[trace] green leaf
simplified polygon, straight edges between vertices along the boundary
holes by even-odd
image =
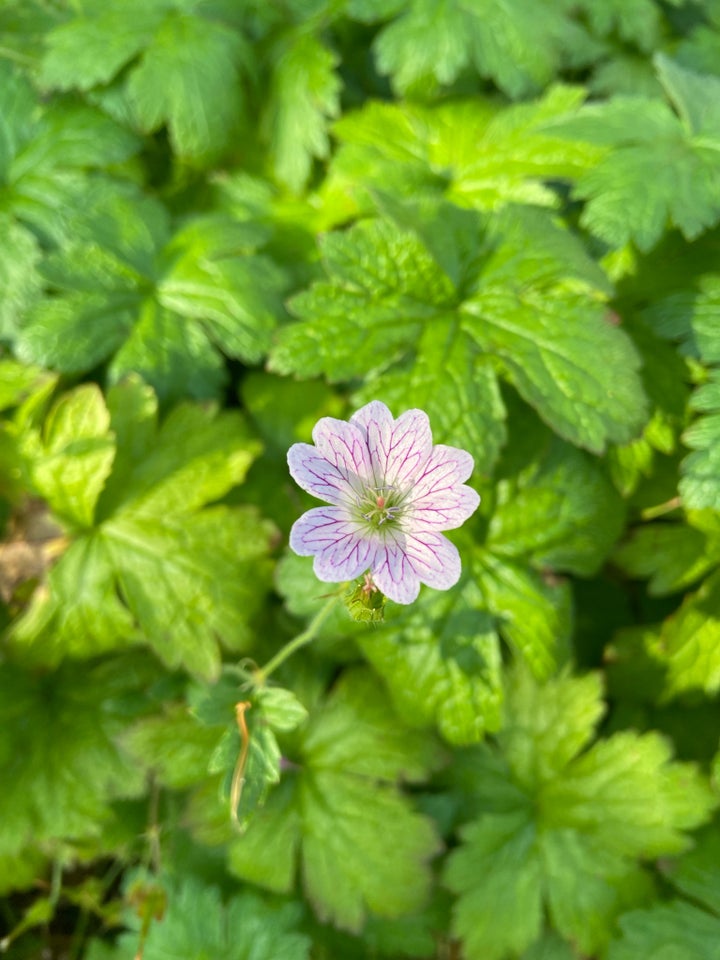
[[[457,1],[415,0],[399,18],[381,31],[375,45],[378,68],[383,73],[389,73],[397,90],[402,93],[432,76],[441,84],[450,84],[469,66],[483,76],[492,78],[503,91],[512,97],[519,98],[535,91],[550,79],[557,65],[562,42],[570,43],[574,39],[572,26],[565,20],[561,9],[550,3],[542,3],[539,13],[537,5],[521,0],[513,0],[509,3],[493,0],[481,10],[467,7]]]
[[[595,453],[602,452],[606,441],[623,442],[637,432],[645,419],[645,400],[637,375],[639,359],[630,342],[621,331],[611,325],[601,304],[593,304],[585,294],[561,285],[552,288],[511,286],[505,281],[495,285],[489,278],[488,286],[463,305],[463,326],[481,349],[500,357],[508,377],[522,395],[560,436]],[[611,384],[609,373],[615,371]]]
[[[682,477],[679,487],[680,494],[689,507],[696,509],[710,508],[720,511],[720,369],[712,369],[709,374],[707,382],[695,390],[691,400],[691,408],[700,414],[683,436],[683,442],[694,451],[686,457],[682,465]]]
[[[371,23],[395,15],[401,11],[404,5],[404,0],[348,0],[347,7],[348,15],[364,23]]]
[[[217,685],[194,696],[193,713],[202,723],[225,724],[219,743],[216,728],[214,749],[206,766],[208,772],[224,774],[220,792],[223,804],[228,804],[228,813],[239,830],[244,830],[257,809],[263,805],[271,788],[281,780],[281,754],[276,735],[294,730],[307,718],[307,710],[291,691],[275,687],[252,688],[252,674],[227,668]],[[229,716],[233,720],[227,727]]]
[[[323,243],[323,252],[331,282],[322,281],[293,299],[292,310],[307,322],[283,328],[271,357],[271,370],[283,374],[298,372],[307,377],[324,372],[333,380],[347,379],[386,367],[391,360],[410,352],[410,344],[416,340],[423,320],[439,318],[452,307],[454,291],[449,278],[442,273],[420,241],[385,221],[363,221],[348,232],[328,234]]]
[[[670,100],[687,130],[693,134],[707,134],[711,136],[720,132],[720,111],[715,96],[708,96],[709,93],[717,94],[720,89],[717,79],[685,69],[663,54],[659,53],[653,58],[659,78]]]
[[[92,168],[122,161],[136,151],[138,144],[135,138],[101,113],[89,107],[57,102],[39,117],[37,108],[31,109],[28,115],[37,117],[35,124],[19,132],[5,177],[9,187],[10,210],[20,220],[42,236],[59,241],[68,235],[67,213],[81,204],[89,183],[85,171]]]
[[[41,279],[37,269],[40,259],[40,250],[37,242],[31,233],[5,215],[0,215],[0,232],[6,240],[0,252],[0,286],[3,290],[3,297],[0,301],[0,340],[12,340],[24,313],[38,296],[41,286]]]
[[[675,887],[686,896],[716,914],[720,917],[720,833],[716,822],[698,833],[694,847],[671,865],[666,874]]]
[[[15,407],[22,403],[28,395],[32,394],[36,389],[40,389],[54,382],[54,378],[39,368],[30,366],[8,359],[0,358],[0,412]]]
[[[5,182],[10,174],[12,164],[16,157],[31,140],[36,128],[36,118],[38,111],[38,106],[30,84],[21,72],[8,63],[4,61],[0,64],[0,93],[3,118],[3,124],[0,130],[0,172]]]
[[[688,524],[672,523],[647,524],[634,530],[630,539],[615,551],[613,559],[630,576],[649,579],[648,590],[653,595],[662,595],[683,590],[708,573],[720,563],[720,529],[711,512],[704,514],[688,514]]]
[[[658,47],[662,37],[663,23],[662,11],[650,0],[609,0],[602,4],[593,3],[592,0],[582,0],[578,7],[588,19],[591,29],[603,38],[615,33],[624,42],[635,45],[645,52],[650,52]]]
[[[237,223],[223,215],[194,219],[176,234],[163,256],[172,262],[159,284],[158,295],[160,303],[182,317],[201,321],[210,338],[229,356],[255,364],[269,349],[271,335],[277,319],[283,312],[281,297],[285,284],[284,274],[270,259],[255,252],[265,239],[264,232],[246,223]]]
[[[537,938],[542,927],[541,866],[536,849],[536,834],[528,813],[522,811],[502,814],[491,814],[463,830],[461,848],[451,855],[446,876],[447,883],[459,896],[454,913],[453,933],[462,939],[466,956],[471,960],[482,957],[492,960],[523,949]],[[508,898],[506,891],[512,889],[514,895]]]
[[[656,452],[667,455],[675,452],[680,431],[685,424],[689,389],[687,383],[687,365],[673,345],[660,338],[656,330],[639,317],[626,314],[624,322],[628,325],[630,334],[643,359],[642,379],[653,412],[641,436],[627,444],[611,448],[609,452],[610,474],[618,490],[626,497],[633,493],[643,479],[652,475],[656,462]],[[652,308],[646,315],[654,313]]]
[[[490,211],[510,202],[556,207],[558,194],[546,185],[548,180],[576,178],[600,159],[602,151],[590,145],[559,140],[544,129],[547,123],[576,109],[585,97],[581,88],[552,87],[539,101],[514,105],[499,110],[494,102],[475,98],[426,107],[405,103],[394,104],[369,102],[360,111],[341,117],[332,128],[342,145],[330,164],[329,179],[336,179],[363,204],[358,185],[410,197],[421,192],[443,195],[457,204]]]
[[[345,960],[369,960],[373,957],[391,960],[420,960],[433,956],[438,948],[438,932],[447,926],[447,912],[446,903],[437,901],[419,913],[412,914],[393,920],[374,917],[369,917],[361,936],[354,936],[326,925],[318,925],[312,930],[314,954],[318,960],[331,960],[340,956]]]
[[[667,666],[668,671],[666,688],[669,695],[675,695],[685,690],[701,689],[712,696],[720,687],[720,571],[716,571],[707,578],[696,592],[687,595],[679,609],[664,621],[659,641],[652,653]]]
[[[646,319],[652,311],[648,311],[643,319],[631,314],[628,319],[628,330],[636,346],[643,356],[643,379],[648,396],[656,411],[674,431],[683,425],[688,395],[686,362],[664,338],[654,324],[647,324]],[[654,436],[650,437],[657,449],[661,449]],[[667,449],[661,452],[671,452],[674,446]]]
[[[171,667],[183,666],[207,677],[217,672],[219,664],[218,640],[238,650],[249,643],[248,619],[261,602],[269,571],[266,556],[272,529],[249,507],[204,506],[221,497],[235,484],[241,482],[258,449],[239,416],[191,406],[177,407],[159,427],[154,395],[136,380],[114,388],[109,396],[110,427],[117,436],[93,434],[92,443],[103,442],[103,459],[94,474],[87,465],[96,452],[86,453],[82,434],[64,448],[64,430],[72,433],[72,418],[90,394],[97,399],[93,415],[106,423],[107,413],[90,387],[83,387],[63,398],[50,414],[45,429],[52,441],[56,429],[62,469],[41,472],[43,494],[52,505],[67,500],[67,477],[79,476],[84,483],[71,485],[73,515],[94,516],[94,525],[77,537],[47,576],[47,585],[39,588],[27,613],[12,628],[15,641],[52,660],[64,655],[87,656],[143,639]],[[34,452],[39,440],[28,449],[30,473],[42,467]],[[103,481],[106,485],[97,506],[95,499]],[[114,452],[112,471],[107,475],[107,462]]]
[[[268,450],[281,458],[285,468],[287,450],[295,441],[310,442],[313,427],[321,416],[339,417],[345,412],[342,402],[328,386],[321,382],[300,382],[275,376],[259,371],[250,371],[244,376],[240,389],[243,404]]]
[[[42,107],[26,76],[3,60],[0,64],[0,115],[4,118],[0,135],[0,180],[3,184],[2,233],[13,242],[4,245],[0,260],[0,276],[8,286],[9,293],[0,307],[0,335],[6,337],[13,334],[23,311],[33,303],[39,282],[36,271],[39,255],[35,234],[58,241],[68,237],[67,213],[81,203],[80,198],[89,187],[88,170],[123,161],[137,151],[139,144],[135,137],[100,112],[88,106],[60,100]]]
[[[171,237],[166,209],[135,191],[101,185],[93,192],[91,209],[76,218],[73,241],[48,259],[43,270],[56,295],[38,303],[17,334],[17,352],[21,357],[69,373],[84,372],[110,359],[110,380],[115,383],[131,372],[140,373],[166,402],[189,395],[201,399],[218,398],[227,378],[219,351],[250,363],[259,361],[269,347],[272,328],[283,311],[281,296],[286,277],[268,258],[255,252],[266,232],[250,224],[237,223],[224,216],[195,217]]]
[[[485,608],[493,614],[499,632],[503,638],[529,665],[536,676],[545,677],[551,673],[557,663],[559,651],[564,649],[569,639],[571,628],[571,596],[567,584],[551,576],[545,579],[522,564],[498,558],[489,552],[479,551],[473,559],[473,569],[484,598]]]
[[[720,278],[714,273],[703,273],[695,282],[685,277],[678,282],[684,287],[689,282],[693,282],[693,288],[676,290],[649,305],[645,313],[660,335],[681,342],[683,352],[712,364],[720,362],[720,349],[718,345],[718,333],[720,329]]]
[[[174,150],[183,158],[204,165],[222,153],[237,132],[244,105],[240,74],[249,52],[241,35],[223,24],[180,13],[168,13],[154,35],[152,43],[145,51],[141,62],[131,73],[128,80],[128,94],[141,129],[150,133],[167,123]]]
[[[155,257],[158,246],[164,242],[169,232],[167,213],[160,204],[133,191],[98,185],[88,198],[92,205],[90,210],[77,216],[73,225],[73,240],[47,259],[42,271],[57,295],[39,303],[19,331],[17,351],[22,358],[54,367],[62,372],[73,373],[88,370],[107,359],[123,342],[130,332],[143,300],[155,279]]]
[[[681,342],[681,351],[710,365],[717,365],[720,360],[720,280],[715,273],[703,273],[693,285],[692,289],[682,289],[653,302],[646,311],[648,317],[661,335]],[[679,491],[689,509],[720,508],[720,485],[717,479],[717,435],[720,423],[720,372],[716,366],[711,366],[690,398],[690,408],[700,414],[683,436],[684,443],[694,451],[683,462]]]
[[[615,917],[625,908],[643,902],[649,889],[636,861],[680,851],[687,843],[685,832],[706,820],[716,801],[693,766],[671,762],[669,744],[656,734],[622,733],[588,746],[603,710],[598,680],[592,676],[578,679],[560,678],[540,687],[517,671],[508,686],[507,718],[496,748],[484,747],[475,753],[476,774],[470,788],[479,817],[461,830],[462,843],[450,856],[444,879],[458,896],[453,931],[464,940],[467,957],[491,960],[528,947],[541,933],[544,910],[561,936],[574,941],[584,953],[596,953],[608,940]],[[508,795],[516,798],[508,811]]]
[[[26,846],[22,851],[8,856],[0,854],[0,890],[3,895],[16,890],[26,890],[31,887],[38,876],[46,867],[46,857],[34,847]]]
[[[267,687],[259,689],[256,693],[258,704],[268,725],[274,730],[280,732],[288,732],[297,728],[307,718],[307,710],[291,691],[278,687]]]
[[[263,806],[269,792],[280,780],[281,753],[274,733],[263,725],[263,718],[254,713],[246,722],[250,733],[246,747],[236,728],[228,730],[218,744],[210,759],[208,773],[223,773],[222,795],[227,803],[228,815],[240,830],[244,830],[259,807]]]
[[[264,116],[264,126],[269,136],[271,157],[276,177],[294,191],[300,191],[310,176],[313,158],[325,159],[329,151],[327,122],[339,113],[339,96],[341,83],[335,72],[340,58],[307,29],[294,29],[281,38],[273,52],[274,66],[268,104]]]
[[[18,63],[29,64],[38,62],[43,51],[43,39],[48,31],[62,21],[62,13],[59,9],[48,7],[43,0],[4,0],[2,22],[0,26],[0,46],[4,49],[6,58]]]
[[[41,82],[47,87],[88,90],[113,79],[123,68],[128,67],[124,89],[139,128],[148,133],[167,125],[173,146],[179,156],[195,164],[206,165],[225,151],[238,131],[245,106],[240,76],[249,54],[241,33],[216,20],[206,19],[182,2],[141,3],[116,0],[110,4],[90,4],[85,12],[47,34],[48,52],[43,63]]]
[[[128,658],[111,660],[101,664],[62,666],[50,673],[27,671],[6,661],[0,668],[0,715],[5,735],[0,746],[0,763],[4,786],[0,800],[0,852],[5,856],[63,840],[76,842],[98,837],[112,815],[110,805],[112,798],[139,796],[143,790],[143,776],[134,763],[119,752],[115,739],[127,722],[143,711],[142,685],[154,682],[158,670],[146,661]]]
[[[168,905],[162,917],[150,924],[142,953],[144,960],[204,960],[212,955],[213,960],[309,960],[310,940],[298,930],[301,913],[297,903],[276,904],[265,900],[255,893],[247,891],[236,893],[224,901],[219,890],[190,876],[183,878],[167,878],[164,883]],[[120,959],[137,951],[141,919],[130,913],[127,919],[134,931],[123,934],[110,954],[99,953],[104,960]],[[88,958],[94,957],[92,947]]]
[[[574,760],[563,779],[548,785],[544,793],[545,815],[549,824],[566,823],[573,829],[596,835],[607,852],[620,857],[657,857],[681,851],[689,845],[684,832],[704,822],[717,803],[704,781],[691,765],[672,763],[670,743],[654,731],[643,735],[625,731],[598,743],[587,753]],[[602,810],[603,824],[598,825],[598,816]]]
[[[376,683],[367,673],[346,674],[320,708],[311,715],[290,758],[298,767],[290,771],[251,822],[244,837],[231,845],[230,866],[239,876],[282,892],[293,889],[296,859],[300,857],[305,891],[320,919],[357,932],[362,927],[367,911],[394,918],[419,907],[426,901],[430,879],[426,862],[437,849],[437,841],[428,820],[415,813],[397,788],[398,778],[421,779],[434,755],[425,737],[403,728],[378,692]],[[388,858],[386,840],[391,823],[393,855]]]
[[[362,396],[383,394],[386,376],[391,398],[406,387],[411,397],[426,400],[431,421],[459,423],[458,410],[470,413],[460,439],[471,441],[491,427],[489,438],[480,448],[489,470],[503,436],[500,406],[490,367],[483,364],[484,354],[494,357],[514,385],[556,431],[573,442],[600,453],[608,439],[624,443],[643,425],[645,402],[637,373],[639,359],[627,336],[604,317],[599,291],[607,288],[607,280],[573,237],[538,211],[512,212],[493,221],[490,236],[486,223],[473,213],[430,201],[412,205],[382,198],[398,227],[386,220],[363,221],[348,231],[329,235],[323,244],[329,281],[319,281],[291,302],[301,322],[283,328],[271,356],[271,368],[278,373],[297,373],[306,378],[322,372],[335,381],[364,376],[369,382]],[[433,375],[443,386],[431,393],[411,368],[414,359],[426,382],[446,359],[449,377]]]
[[[609,448],[607,455],[608,471],[616,488],[624,497],[628,497],[635,492],[642,480],[652,474],[655,463],[655,450],[647,438],[649,431],[658,421],[655,414],[644,431],[642,436],[625,444]]]
[[[411,196],[423,193],[442,195],[448,186],[448,175],[442,163],[435,163],[431,153],[433,142],[448,134],[442,124],[442,108],[430,108],[408,103],[389,103],[370,101],[361,110],[343,115],[333,125],[332,130],[340,145],[329,163],[328,176],[330,183],[352,193],[356,202],[372,208],[369,198],[364,198],[362,188],[376,188],[397,196]],[[472,116],[478,123],[486,117],[487,107],[477,106]]]
[[[555,932],[548,932],[522,955],[522,960],[576,960],[576,954],[571,946],[560,938]]]
[[[185,789],[198,783],[207,777],[209,758],[216,744],[218,735],[217,730],[201,725],[191,714],[186,703],[172,703],[165,706],[162,714],[142,719],[123,732],[122,745],[136,763],[154,774],[162,785],[176,790]]]
[[[647,910],[632,911],[619,920],[623,938],[612,942],[608,954],[608,960],[635,960],[639,957],[666,956],[671,960],[718,960],[720,956],[720,919],[701,910],[687,902],[675,901],[668,904],[657,904]]]
[[[548,783],[563,772],[570,762],[591,743],[596,728],[604,712],[600,678],[593,673],[571,680],[558,678],[539,688],[524,671],[518,670],[512,678],[504,729],[501,735],[502,753],[509,763],[515,775],[514,779],[520,787],[536,789],[539,784]],[[567,723],[568,717],[572,717],[572,724]]]
[[[224,363],[204,329],[198,324],[184,322],[182,318],[152,301],[147,301],[134,311],[132,328],[117,326],[118,337],[126,337],[111,360],[108,369],[109,383],[120,384],[129,375],[137,374],[154,387],[161,402],[168,404],[188,397],[198,400],[219,399],[228,379]],[[102,329],[102,314],[98,308],[99,304],[88,304],[88,320],[99,333]],[[83,369],[88,364],[87,353],[82,358]],[[112,348],[112,341],[106,342],[105,346]]]
[[[622,500],[591,457],[555,439],[543,458],[532,463],[511,479],[500,481],[496,489],[496,501],[488,532],[487,545],[498,556],[513,558],[527,557],[536,567],[570,572],[585,576],[593,575],[604,561],[623,529],[624,507]]]
[[[717,175],[716,157],[720,138],[720,116],[716,104],[720,86],[720,79],[686,70],[659,56],[655,62],[668,98],[679,112],[678,117],[660,100],[643,97],[617,97],[607,102],[585,107],[571,120],[554,123],[547,129],[555,134],[613,147],[593,170],[583,175],[577,183],[576,195],[588,201],[580,222],[603,240],[618,248],[632,240],[642,251],[651,250],[669,226],[677,227],[689,241],[720,220],[720,180]]]
[[[151,42],[155,31],[163,20],[168,5],[156,3],[149,4],[135,0],[130,3],[104,5],[94,4],[88,5],[92,15],[74,18],[48,33],[46,40],[47,51],[42,64],[41,81],[45,87],[66,90],[75,88],[86,91],[99,84],[106,84]]]
[[[595,68],[589,85],[592,93],[599,97],[610,97],[614,95],[657,97],[662,90],[651,62],[643,54],[625,47],[620,51],[616,45],[612,59],[599,63]]]
[[[395,616],[377,630],[358,635],[357,641],[366,658],[375,668],[388,689],[400,716],[409,723],[416,725],[436,724],[443,737],[452,744],[463,745],[475,742],[499,728],[502,699],[501,660],[498,638],[475,585],[467,578],[459,588],[446,595],[426,594],[410,608]]]
[[[701,73],[717,74],[717,56],[719,39],[717,29],[718,21],[717,6],[714,0],[708,0],[703,9],[703,17],[694,25],[693,29],[687,32],[676,49],[675,53],[678,61],[683,65]]]
[[[56,238],[65,236],[67,210],[87,183],[84,174],[86,170],[126,160],[140,145],[135,137],[97,110],[85,105],[59,101],[42,108],[25,77],[6,63],[0,63],[0,108],[5,119],[3,132],[0,136],[0,173],[8,189],[9,209],[19,218],[43,233]]]
[[[36,490],[47,502],[58,518],[82,530],[92,527],[96,504],[111,469],[115,454],[114,440],[109,430],[110,417],[99,389],[93,385],[88,385],[60,398],[45,421],[41,438],[31,435],[23,452],[31,464],[30,470],[31,480]]]
[[[29,205],[37,201],[39,190],[53,190],[52,177],[60,178],[64,174],[72,173],[119,164],[137,152],[140,147],[139,139],[97,109],[70,99],[59,99],[50,103],[40,116],[33,137],[15,157],[11,167],[11,177],[15,184],[15,190]]]
[[[506,440],[505,409],[494,368],[472,343],[457,335],[455,324],[447,320],[438,320],[425,326],[416,345],[416,354],[394,370],[369,379],[366,385],[353,397],[358,406],[377,398],[383,401],[394,411],[415,407],[432,412],[433,439],[437,442],[448,442],[473,452],[477,471],[486,475],[490,473]],[[441,368],[444,375],[438,380],[434,374]]]
[[[564,142],[555,137],[548,126],[552,119],[577,109],[584,99],[584,91],[577,87],[553,86],[546,90],[541,98],[533,102],[516,104],[499,111],[494,103],[480,118],[475,99],[461,109],[454,105],[439,108],[437,131],[431,142],[431,157],[434,165],[454,169],[447,197],[462,206],[470,205],[479,209],[497,209],[501,203],[521,203],[554,207],[558,205],[557,191],[552,186],[553,181],[575,180],[599,159],[599,148],[589,144]]]

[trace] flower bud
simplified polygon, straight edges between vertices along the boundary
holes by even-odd
[[[386,597],[375,585],[370,574],[366,573],[364,577],[355,582],[345,594],[344,601],[350,615],[356,622],[382,622],[384,618],[384,608],[386,601]]]

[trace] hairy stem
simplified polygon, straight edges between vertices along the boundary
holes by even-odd
[[[299,649],[310,642],[316,635],[319,629],[338,601],[346,585],[342,585],[341,590],[333,594],[314,616],[304,631],[299,634],[282,647],[275,656],[271,658],[265,666],[257,670],[254,674],[254,680],[257,686],[262,686],[268,676],[272,673],[287,659]]]
[[[681,497],[677,496],[661,504],[646,509],[640,512],[642,520],[651,520],[664,515],[677,509],[682,506]]]

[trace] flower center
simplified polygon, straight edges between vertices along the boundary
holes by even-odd
[[[358,501],[359,512],[362,518],[374,527],[379,528],[384,525],[391,524],[399,518],[402,498],[394,488],[389,486],[368,489]]]

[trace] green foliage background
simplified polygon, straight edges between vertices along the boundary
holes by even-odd
[[[12,958],[178,960],[434,960],[720,959],[720,826],[718,822],[720,645],[720,2],[704,0],[0,0],[0,842],[1,948]],[[482,508],[454,537],[463,558],[463,579],[447,594],[425,589],[412,607],[387,606],[383,625],[354,622],[341,606],[329,611],[310,562],[287,552],[288,528],[312,502],[290,482],[284,455],[324,415],[346,417],[369,398],[428,411],[435,440],[471,451]],[[264,683],[256,670],[310,624],[316,637]]]

